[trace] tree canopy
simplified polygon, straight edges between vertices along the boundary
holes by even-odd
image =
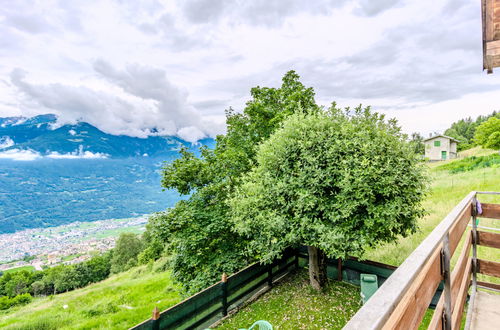
[[[500,118],[492,117],[477,127],[475,134],[475,139],[477,143],[485,148],[489,148],[498,150],[500,147]]]
[[[500,112],[494,111],[491,114],[482,116],[484,115],[479,116],[474,120],[470,117],[463,119],[453,123],[444,133],[446,135],[454,138],[460,141],[458,145],[458,151],[465,150],[473,147],[478,144],[475,138],[476,130],[480,125],[488,120],[488,119],[493,117],[500,118]]]
[[[174,277],[181,282],[188,291],[194,292],[218,280],[223,272],[232,273],[255,259],[245,254],[247,242],[239,234],[234,232],[229,217],[228,197],[239,184],[241,175],[249,171],[253,167],[257,145],[266,140],[281,124],[283,120],[294,113],[301,111],[306,113],[315,112],[320,108],[315,104],[313,88],[306,88],[299,80],[299,76],[293,71],[289,71],[283,78],[280,88],[256,87],[251,89],[251,98],[241,114],[229,109],[226,113],[227,134],[217,136],[215,150],[201,148],[199,156],[186,150],[181,150],[181,157],[174,162],[164,165],[162,187],[176,189],[180,194],[189,195],[188,199],[178,202],[175,207],[150,218],[147,234],[151,242],[162,242],[171,255],[171,265]]]
[[[270,261],[281,254],[287,247],[305,245],[310,246],[310,265],[322,265],[322,260],[311,260],[312,254],[321,259],[323,254],[333,258],[362,257],[365,250],[383,242],[391,242],[416,231],[418,218],[424,214],[421,202],[424,196],[426,183],[425,176],[411,147],[394,120],[386,121],[383,116],[361,107],[351,110],[342,111],[333,106],[327,111],[308,114],[298,112],[285,121],[282,128],[259,146],[256,158],[256,165],[242,180],[242,184],[236,189],[229,202],[232,212],[232,220],[238,233],[247,238],[249,251],[264,261]],[[326,267],[313,270],[310,266],[312,285],[321,288],[321,280],[314,282],[313,277],[326,278]]]

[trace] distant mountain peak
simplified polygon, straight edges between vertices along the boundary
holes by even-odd
[[[96,127],[86,122],[82,121],[76,123],[59,126],[54,125],[57,121],[57,116],[53,114],[44,114],[29,118],[23,117],[16,117],[0,118],[0,153],[4,153],[1,157],[5,158],[16,154],[14,150],[34,152],[41,157],[45,156],[50,157],[55,154],[62,156],[58,158],[75,158],[82,155],[104,155],[114,158],[143,157],[170,157],[178,154],[178,150],[183,146],[195,150],[201,143],[213,148],[215,141],[211,139],[204,139],[198,143],[191,143],[174,136],[163,136],[155,135],[144,138],[133,137],[122,135],[114,135],[103,132]],[[158,133],[157,129],[151,131]]]

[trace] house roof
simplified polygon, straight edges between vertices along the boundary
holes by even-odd
[[[423,140],[424,142],[440,137],[446,138],[454,141],[458,143],[462,141],[460,141],[454,138],[444,135],[440,134],[441,135],[436,135]]]

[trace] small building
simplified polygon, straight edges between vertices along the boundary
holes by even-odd
[[[424,140],[425,148],[425,157],[430,160],[433,161],[452,159],[457,158],[457,145],[459,141],[451,137],[443,135],[436,135]]]

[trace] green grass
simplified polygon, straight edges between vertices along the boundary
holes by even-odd
[[[491,167],[500,167],[500,154],[490,154],[492,155],[480,156],[473,156],[448,163],[436,167],[436,169],[447,170],[451,173],[457,173],[461,172],[470,171],[476,169]]]
[[[470,191],[496,191],[500,190],[500,168],[484,168],[466,172],[451,174],[446,171],[442,171],[435,169],[429,171],[432,178],[431,190],[423,205],[429,214],[419,221],[419,231],[408,237],[399,239],[397,242],[380,246],[368,252],[365,257],[372,260],[396,266],[400,265],[435,227]],[[479,201],[488,202],[500,203],[500,196],[479,195]],[[481,256],[490,260],[495,260],[495,252],[485,250],[486,255]],[[494,226],[494,220],[481,220],[481,224],[485,226],[489,225]],[[496,221],[498,227],[498,221]]]
[[[267,320],[273,325],[274,329],[341,329],[361,306],[359,288],[344,282],[330,281],[325,291],[321,293],[317,292],[310,287],[308,275],[306,270],[301,270],[288,276],[280,283],[262,296],[256,301],[223,322],[217,329],[232,329],[249,328],[256,320]]]
[[[344,315],[353,315],[361,306],[355,303],[359,298],[359,288],[343,283],[331,282],[326,294],[319,294],[311,291],[306,277],[303,273],[298,281],[292,278],[287,279],[282,288],[278,287],[269,292],[262,298],[241,310],[222,324],[221,329],[234,329],[248,327],[256,320],[264,319],[269,321],[278,329],[330,329],[341,328],[349,319]],[[439,169],[440,164],[432,163],[429,167],[429,174],[431,178],[431,189],[424,203],[428,214],[419,221],[419,231],[394,243],[382,245],[368,252],[365,257],[372,260],[392,265],[399,266],[447,214],[471,191],[500,191],[500,167],[479,168],[466,172],[451,174],[447,171]],[[478,257],[488,260],[498,260],[500,256],[499,250],[482,247],[478,247]],[[498,221],[487,219],[480,219],[480,225],[492,227],[500,227]],[[492,196],[480,195],[480,201],[500,203],[500,196]],[[433,315],[433,310],[428,310],[424,317],[421,328],[425,330]],[[490,150],[482,150],[475,148],[474,152],[468,151],[471,155],[481,156],[491,154]],[[332,320],[339,315],[339,306],[349,306],[347,314],[343,309],[336,321]],[[480,279],[496,282],[500,280],[479,275]],[[455,252],[453,262],[458,257],[462,242]],[[328,291],[334,286],[338,292],[333,295]],[[448,164],[462,160],[445,162]]]
[[[155,267],[141,266],[124,273],[115,275],[106,280],[88,287],[51,297],[37,298],[30,304],[20,307],[15,307],[5,311],[0,311],[0,328],[5,329],[109,329],[126,329],[151,317],[151,313],[155,306],[162,310],[180,301],[181,297],[177,287],[173,284],[168,272],[156,272]]]
[[[14,272],[26,270],[29,271],[33,271],[36,269],[32,266],[20,266],[22,267],[18,267],[9,269],[3,271],[4,274],[8,273],[12,273]]]
[[[115,275],[105,281],[77,290],[49,298],[37,298],[30,304],[5,311],[0,311],[0,328],[13,329],[87,329],[93,328],[120,329],[128,328],[149,318],[154,307],[164,309],[180,301],[181,297],[177,288],[172,282],[168,272],[155,272],[155,267],[142,266],[121,274]],[[262,319],[270,321],[276,329],[341,329],[360,307],[359,288],[346,283],[331,281],[324,293],[317,293],[310,288],[306,271],[302,270],[296,276],[292,275],[254,302],[223,322],[217,329],[236,329],[250,326],[254,321]],[[495,191],[500,189],[500,168],[494,167],[475,169],[471,171],[452,174],[439,168],[440,164],[432,163],[428,172],[432,179],[431,190],[424,204],[429,214],[419,221],[420,228],[418,232],[395,243],[383,245],[368,252],[365,258],[397,266],[400,265],[419,244],[452,209],[461,200],[472,190],[483,191]],[[498,250],[478,247],[478,257],[489,260],[496,260],[500,258]],[[480,219],[480,225],[492,227],[500,227],[497,220]],[[480,196],[480,201],[500,203],[500,196]],[[426,313],[424,323],[430,321],[432,310]],[[486,151],[479,150],[476,155],[480,155]],[[491,281],[499,281],[488,278],[479,277]]]

